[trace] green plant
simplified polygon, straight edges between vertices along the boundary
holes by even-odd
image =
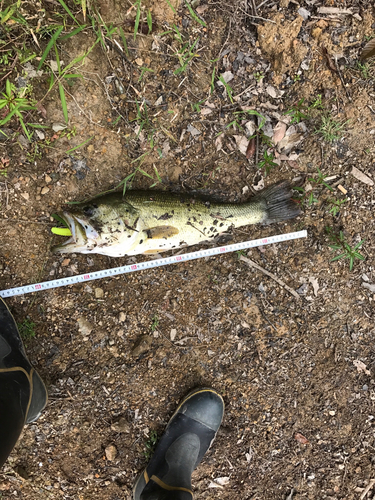
[[[223,85],[232,104],[234,103],[233,96],[232,97],[233,90],[229,85],[224,79],[222,75],[220,75],[219,80]]]
[[[194,20],[203,26],[206,27],[206,23],[198,17],[196,13],[194,11],[189,2],[185,0],[185,3],[188,9],[190,14]]]
[[[292,79],[293,79],[294,84],[295,83],[301,80],[301,75],[297,74],[295,74]]]
[[[35,337],[35,323],[30,320],[30,319],[26,318],[23,322],[19,323],[18,322],[18,327],[20,335],[23,340],[27,340],[31,339]]]
[[[308,178],[309,181],[319,185],[323,185],[328,189],[333,192],[333,188],[326,183],[325,180],[328,176],[329,175],[324,175],[318,167],[317,166],[318,176],[316,179],[312,177]]]
[[[309,207],[318,202],[318,200],[315,196],[315,195],[312,189],[310,192],[306,192],[305,188],[299,187],[293,187],[293,191],[294,190],[301,194],[300,195],[299,197],[293,197],[294,201],[299,204],[303,207]]]
[[[328,202],[331,206],[329,213],[330,213],[334,216],[335,216],[339,213],[341,205],[342,205],[348,201],[347,199],[340,200],[338,199],[333,198],[329,200],[328,201]]]
[[[267,176],[275,166],[279,165],[272,160],[274,160],[274,156],[271,152],[269,155],[266,149],[263,154],[263,158],[257,165],[259,169],[260,169],[264,168]]]
[[[152,318],[152,322],[150,327],[152,332],[154,332],[157,328],[159,324],[160,321],[158,316],[155,314]]]
[[[237,257],[239,260],[241,256],[246,256],[246,251],[242,249],[243,250],[240,250],[236,251]]]
[[[330,240],[332,244],[328,246],[333,250],[340,250],[343,252],[330,260],[332,261],[336,261],[340,259],[349,259],[349,267],[350,271],[353,269],[354,263],[356,259],[364,261],[365,257],[357,251],[361,246],[365,240],[362,240],[358,243],[352,248],[348,243],[345,238],[342,230],[337,233],[332,228],[327,226],[326,231]]]
[[[254,77],[258,82],[263,79],[265,75],[264,74],[263,72],[259,71],[255,73],[254,72]]]
[[[292,117],[291,122],[292,124],[301,122],[301,121],[309,118],[308,114],[307,113],[308,109],[304,104],[305,99],[303,97],[297,104],[291,107],[291,109],[286,112],[286,114],[291,116]]]
[[[5,116],[0,121],[0,127],[6,124],[13,116],[17,117],[25,134],[30,141],[31,135],[25,125],[22,113],[26,111],[36,110],[34,103],[30,98],[26,97],[31,90],[30,86],[25,87],[18,92],[14,86],[7,78],[5,88],[5,92],[1,93],[2,97],[0,100],[0,110],[5,109]]]
[[[139,173],[153,180],[153,184],[148,187],[150,188],[154,187],[159,184],[163,182],[161,177],[154,164],[154,168],[156,179],[151,175],[146,172],[140,168],[143,160],[148,153],[148,151],[135,160],[140,161],[140,165],[136,167],[134,171],[130,174],[117,185],[115,189],[117,189],[122,186],[123,188],[123,194],[125,195],[126,191],[129,187],[131,188],[132,183],[137,173]]]
[[[362,63],[358,61],[357,63],[357,67],[363,79],[366,80],[370,78],[370,67],[369,63]]]
[[[345,122],[340,122],[335,120],[329,115],[327,116],[322,116],[321,123],[320,127],[316,129],[314,133],[318,135],[321,135],[324,140],[328,142],[332,142],[336,140],[339,140],[342,136],[345,125],[349,122],[349,120]]]
[[[145,448],[144,455],[147,460],[149,460],[153,454],[155,450],[156,444],[158,440],[158,435],[156,431],[155,430],[151,430],[149,436],[149,437],[145,442]]]

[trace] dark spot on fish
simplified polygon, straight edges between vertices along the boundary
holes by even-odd
[[[117,222],[118,225],[121,225],[121,222]]]
[[[213,222],[214,225],[217,225],[218,224],[218,220],[216,218]]]
[[[174,212],[175,213],[173,209],[171,212],[174,216]]]
[[[222,223],[220,223],[220,227],[223,227],[225,225]]]
[[[139,243],[140,244],[142,244],[144,240],[142,238]]]
[[[210,208],[210,203],[211,202],[207,201],[204,203],[207,208]]]
[[[213,227],[214,226],[210,227],[210,231],[212,232],[216,229]]]
[[[152,234],[151,230],[147,230],[145,231],[146,233],[148,238],[151,239],[152,238]]]
[[[128,235],[128,238],[131,238],[131,235]]]
[[[192,218],[194,222],[197,222],[197,219],[194,215]]]
[[[203,225],[203,221],[199,221],[199,224],[202,225]]]
[[[168,213],[166,213],[164,214],[157,219],[159,220],[166,220],[172,218],[173,216]]]
[[[87,206],[83,208],[83,212],[86,216],[90,217],[92,216],[94,212],[94,207],[96,206],[92,205],[94,206]]]

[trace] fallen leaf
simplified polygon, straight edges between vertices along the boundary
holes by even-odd
[[[44,118],[47,118],[47,113],[46,108],[40,103],[42,102],[37,102],[37,110],[41,113]]]
[[[353,363],[359,373],[363,372],[367,375],[371,375],[371,373],[367,368],[365,364],[361,361],[357,359],[358,360],[353,360]]]
[[[205,5],[200,5],[195,9],[198,14],[202,14],[210,7],[207,4]]]
[[[373,38],[366,44],[362,51],[360,56],[360,60],[363,61],[373,56],[375,56],[375,38]]]
[[[338,73],[337,69],[333,62],[329,53],[326,47],[322,45],[321,48],[321,52],[325,59],[327,65],[330,70],[335,73]]]
[[[317,295],[317,293],[319,289],[319,285],[317,279],[313,277],[310,277],[309,280],[313,287],[315,298]]]
[[[218,136],[215,140],[215,143],[216,151],[220,151],[222,149],[223,145],[223,136],[222,135]]]
[[[280,121],[279,121],[274,128],[273,135],[272,139],[275,145],[279,143],[285,136],[287,126],[284,122]]]
[[[254,136],[249,142],[247,147],[246,154],[246,158],[248,159],[254,155],[256,151],[256,139]]]
[[[307,438],[300,433],[296,432],[294,435],[295,440],[304,445],[309,444],[309,442]]]
[[[245,155],[247,154],[248,141],[247,137],[243,136],[235,135],[234,138],[236,142],[237,147],[240,151],[242,153]]]
[[[352,167],[351,175],[352,175],[357,179],[364,183],[369,185],[372,186],[374,185],[374,181],[372,179],[362,172],[355,167]]]
[[[229,477],[220,477],[213,480],[215,481],[215,482],[220,485],[223,486],[229,483]]]
[[[297,133],[295,133],[290,135],[286,135],[278,144],[278,149],[280,153],[281,151],[285,154],[289,153],[291,150],[301,142],[303,138],[303,134]]]

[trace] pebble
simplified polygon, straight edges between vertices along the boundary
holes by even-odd
[[[47,184],[52,182],[52,178],[47,174],[45,176],[45,181]]]
[[[47,194],[50,190],[46,185],[45,187],[43,187],[41,191],[41,195],[43,195]]]
[[[85,336],[89,335],[92,331],[93,330],[93,326],[85,317],[81,317],[77,319],[78,324],[80,333]]]
[[[100,299],[104,297],[104,293],[103,289],[99,288],[95,288],[95,297],[98,299]]]
[[[117,455],[117,449],[113,444],[108,446],[105,449],[105,453],[107,460],[111,461],[115,460],[115,459]]]
[[[25,200],[29,200],[29,193],[25,192],[23,193],[21,193],[21,195]]]
[[[121,417],[118,422],[113,423],[111,426],[111,430],[118,433],[129,433],[130,431],[130,426],[126,419],[122,417]]]
[[[144,353],[148,350],[152,342],[152,337],[148,335],[141,335],[137,340],[133,349],[131,353],[133,357],[138,357]]]
[[[124,312],[120,312],[119,317],[119,322],[124,322],[126,318],[126,314]]]

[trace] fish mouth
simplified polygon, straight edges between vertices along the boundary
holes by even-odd
[[[86,233],[87,227],[82,221],[73,215],[67,212],[63,212],[62,214],[58,214],[59,216],[64,222],[69,229],[71,233],[71,237],[62,243],[51,248],[53,253],[71,253],[75,251],[80,251],[87,248],[88,240]]]

